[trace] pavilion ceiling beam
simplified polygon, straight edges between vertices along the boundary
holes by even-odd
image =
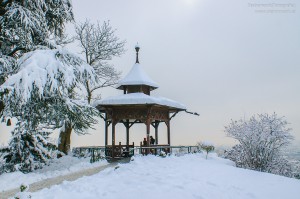
[[[120,122],[127,128],[129,128],[129,122],[121,120]]]
[[[127,129],[127,127],[130,128],[135,124],[140,123],[145,123],[138,119],[135,120],[133,122],[129,122],[122,120],[119,121],[122,123]]]
[[[100,113],[100,117],[105,121],[108,120],[101,114]]]
[[[174,113],[173,114],[169,119],[170,120],[177,115],[178,111]]]
[[[135,120],[135,121],[130,123],[129,128],[131,127],[136,123],[141,123],[140,120]]]
[[[155,128],[157,128],[159,125],[160,121],[159,120],[155,120],[155,122],[152,122],[151,125]]]

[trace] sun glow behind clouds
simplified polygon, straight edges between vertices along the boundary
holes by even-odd
[[[182,0],[188,5],[195,5],[197,2],[198,1],[200,0]]]

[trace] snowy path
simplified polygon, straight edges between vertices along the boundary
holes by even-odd
[[[29,192],[35,192],[45,188],[48,188],[54,185],[60,184],[64,181],[73,181],[84,176],[90,176],[94,174],[98,173],[103,170],[109,167],[113,167],[117,165],[117,163],[112,163],[107,165],[106,165],[80,171],[65,175],[47,179],[37,182],[33,183],[29,185]],[[18,188],[10,190],[3,192],[1,192],[0,197],[0,199],[6,199],[10,197],[14,197],[16,193],[17,193],[21,190]]]

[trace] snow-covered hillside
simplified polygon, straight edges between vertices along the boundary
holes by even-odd
[[[42,169],[36,170],[32,173],[24,174],[20,171],[11,173],[7,173],[0,175],[0,195],[1,197],[1,192],[9,190],[15,188],[19,188],[22,183],[28,185],[32,183],[55,177],[64,175],[72,173],[86,169],[92,168],[107,164],[107,161],[98,162],[91,164],[90,162],[90,158],[76,158],[69,155],[61,158],[52,160],[50,165],[46,166]]]
[[[142,157],[136,157],[128,164],[121,164],[116,168],[109,168],[99,173],[89,177],[84,177],[72,182],[65,182],[60,185],[53,186],[49,189],[44,189],[35,193],[29,193],[33,199],[38,198],[48,199],[59,198],[70,198],[74,199],[89,198],[102,198],[109,199],[122,198],[126,199],[155,198],[189,199],[193,198],[202,199],[284,199],[298,199],[300,195],[300,180],[293,179],[266,173],[236,168],[231,161],[220,158],[213,154],[206,160],[203,154],[191,154],[179,157],[173,156],[164,158],[152,156]]]

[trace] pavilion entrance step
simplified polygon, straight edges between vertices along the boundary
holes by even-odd
[[[131,157],[123,157],[119,158],[117,157],[113,158],[109,157],[106,157],[106,160],[110,163],[129,163],[131,161]]]

